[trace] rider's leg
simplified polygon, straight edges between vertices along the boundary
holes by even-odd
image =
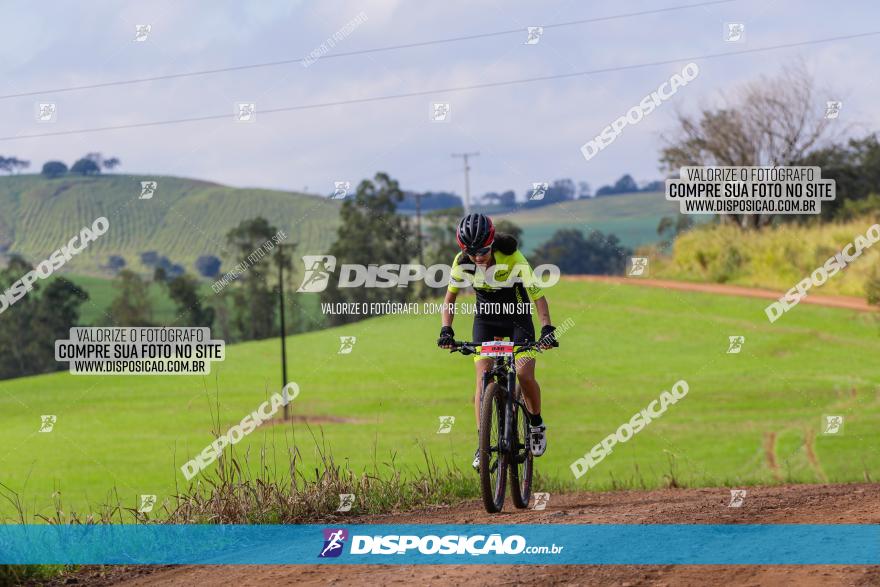
[[[527,358],[518,360],[517,375],[517,380],[521,387],[528,411],[532,415],[540,416],[541,410],[540,386],[535,377],[535,360],[531,358]]]
[[[535,359],[526,355],[520,355],[516,361],[516,371],[518,383],[523,393],[527,409],[530,415],[530,425],[537,426],[541,424],[541,406],[540,387],[535,377]],[[530,316],[524,317],[517,316],[513,318],[514,327],[512,339],[516,342],[536,341],[534,326]]]
[[[530,358],[523,362],[522,366],[517,369],[517,375],[529,415],[529,424],[530,448],[533,456],[542,456],[547,448],[546,429],[540,413],[541,408],[540,387],[534,376],[535,360]]]

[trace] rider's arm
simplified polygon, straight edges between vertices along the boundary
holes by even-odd
[[[535,305],[542,326],[542,330],[547,327],[552,328],[552,323],[549,311],[549,306],[543,291],[528,262],[524,256],[520,251],[516,251],[513,256],[514,261],[515,273],[522,281],[530,298]]]
[[[441,311],[442,326],[451,326],[453,321],[454,314],[452,311],[457,295],[457,291],[453,292],[453,291],[448,290],[444,299],[444,304]]]
[[[552,324],[550,316],[548,303],[545,296],[544,298],[543,294],[540,298],[533,300],[540,319],[542,327],[547,326]]]
[[[461,271],[461,267],[457,264],[461,255],[460,254],[455,257],[451,271],[451,278],[447,288],[447,291],[441,311],[441,321],[442,325],[438,345],[444,348],[452,348],[451,344],[454,336],[454,332],[451,327],[453,321],[454,313],[453,308],[459,290],[455,280],[457,273]]]
[[[450,277],[444,302],[441,312],[442,326],[451,326],[453,321],[454,314],[452,310],[459,291],[462,284],[461,281],[464,277],[463,269],[460,264],[462,253],[458,253],[455,257],[451,266]]]

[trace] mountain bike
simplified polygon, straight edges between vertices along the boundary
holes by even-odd
[[[519,387],[516,382],[516,356],[527,351],[543,352],[540,340],[518,344],[497,340],[483,343],[469,342],[454,342],[450,352],[460,352],[465,355],[474,354],[494,358],[494,365],[483,375],[480,403],[479,442],[479,468],[482,498],[487,513],[501,512],[505,501],[506,481],[509,473],[512,500],[516,508],[527,508],[530,500],[533,472],[533,456],[530,449],[528,413]]]

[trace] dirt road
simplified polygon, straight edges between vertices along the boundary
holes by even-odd
[[[304,565],[296,566],[196,566],[116,569],[100,577],[96,569],[85,569],[76,575],[81,585],[168,586],[215,585],[227,586],[278,585],[441,585],[445,587],[457,585],[614,585],[619,586],[656,585],[797,585],[801,586],[880,585],[880,566],[552,566],[338,566]],[[846,485],[807,485],[749,488],[742,508],[729,508],[729,488],[605,492],[553,495],[545,511],[511,511],[493,516],[486,514],[478,501],[434,509],[344,519],[349,523],[432,523],[455,524],[529,523],[568,524],[622,523],[635,524],[684,523],[712,524],[727,523],[880,523],[880,484],[854,484]]]
[[[563,276],[563,280],[633,285],[645,287],[656,287],[681,291],[686,291],[759,298],[771,300],[778,300],[785,292],[746,287],[712,283],[699,283],[645,278],[610,276]],[[865,312],[872,312],[880,310],[877,306],[869,305],[864,298],[845,296],[826,296],[811,294],[800,299],[801,303],[848,309]]]

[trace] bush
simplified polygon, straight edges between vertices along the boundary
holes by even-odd
[[[596,274],[603,275],[622,274],[625,268],[626,258],[632,254],[631,250],[621,246],[616,236],[612,234],[606,236],[598,231],[592,231],[586,239],[581,231],[574,229],[563,229],[557,231],[550,239],[537,248],[531,256],[532,265],[549,264],[557,265],[563,274]]]
[[[654,265],[654,276],[695,281],[729,283],[746,286],[767,288],[783,292],[791,288],[860,235],[864,235],[868,228],[876,222],[876,218],[870,215],[850,222],[803,225],[786,223],[760,231],[748,231],[733,225],[703,225],[679,236],[675,241],[671,259],[665,259]],[[880,260],[880,246],[875,245],[863,251],[861,256],[831,278],[816,291],[826,295],[864,296],[872,273]]]
[[[91,159],[83,158],[75,162],[69,171],[72,173],[87,176],[100,174],[100,168],[96,162]]]
[[[865,288],[866,297],[869,304],[880,306],[880,267],[875,265],[873,268],[871,273],[866,281]]]
[[[221,265],[221,260],[213,255],[205,255],[198,257],[195,263],[195,267],[202,276],[211,278],[216,277],[219,273]]]
[[[110,255],[108,258],[107,268],[115,272],[117,272],[122,269],[126,266],[126,261],[122,256],[116,255]]]
[[[141,263],[149,267],[155,266],[159,261],[160,255],[155,251],[148,251],[140,253]]]
[[[41,174],[45,177],[50,179],[60,177],[68,173],[68,169],[67,165],[59,161],[49,161],[44,164],[42,168]]]

